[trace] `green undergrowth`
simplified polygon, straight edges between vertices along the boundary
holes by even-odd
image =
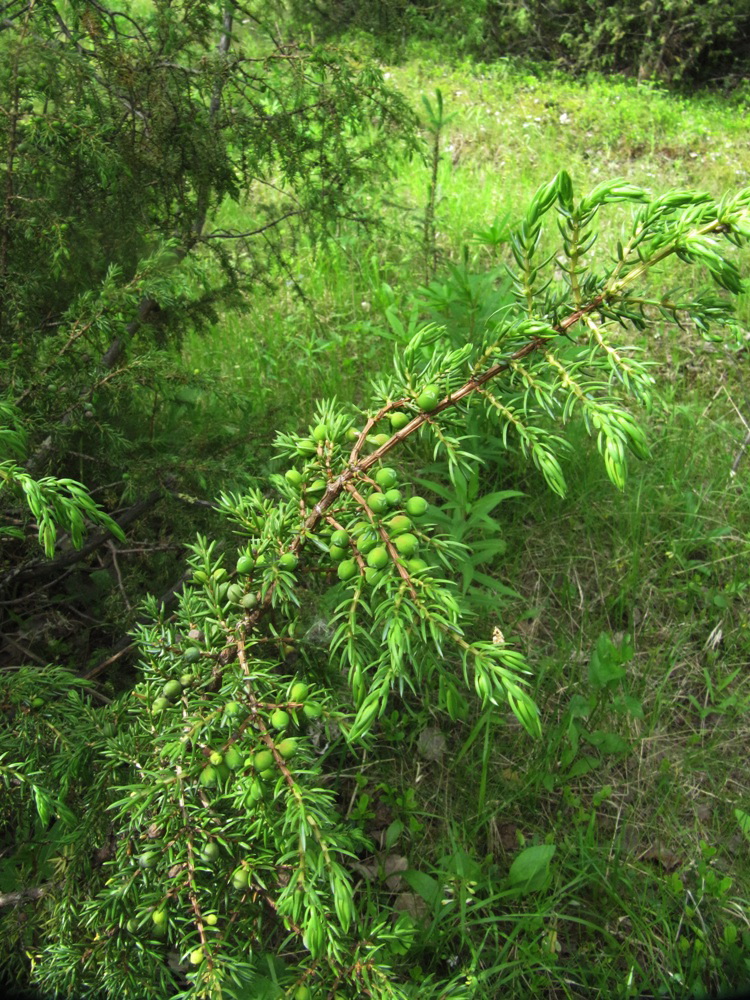
[[[659,367],[660,396],[644,419],[652,458],[633,466],[624,493],[615,492],[590,446],[573,430],[565,500],[546,492],[539,474],[498,451],[458,498],[432,497],[476,555],[464,573],[477,582],[476,617],[523,651],[535,667],[534,694],[543,716],[544,739],[533,746],[510,716],[498,729],[490,716],[468,716],[451,727],[396,701],[366,768],[340,777],[351,815],[381,844],[380,868],[361,872],[364,881],[391,880],[395,906],[419,926],[413,976],[465,969],[468,993],[474,997],[711,996],[741,988],[750,978],[750,869],[747,848],[750,800],[745,763],[748,729],[750,633],[747,605],[750,506],[744,486],[750,459],[740,453],[749,414],[744,393],[746,296],[740,302],[740,327],[724,347],[704,344],[694,332],[657,322],[649,339],[633,334]],[[682,97],[645,85],[596,77],[582,83],[499,65],[446,67],[414,59],[385,72],[415,102],[441,88],[449,121],[442,135],[435,214],[437,271],[431,276],[422,240],[430,167],[418,159],[398,165],[392,188],[365,207],[380,223],[373,231],[343,225],[327,246],[285,248],[279,287],[259,291],[245,313],[226,315],[208,337],[186,342],[187,364],[215,372],[243,403],[242,436],[261,466],[272,464],[272,429],[297,429],[322,395],[358,401],[368,377],[388,363],[393,340],[412,312],[464,329],[487,322],[502,305],[506,231],[534,190],[564,164],[581,192],[614,175],[657,192],[690,185],[715,193],[745,185],[750,174],[750,132],[744,103],[712,95]],[[252,211],[225,204],[218,219],[222,226],[246,226]],[[475,510],[479,496],[517,490],[525,497],[504,496],[482,519]]]
[[[672,188],[697,187],[713,195],[745,185],[750,175],[750,113],[744,101],[710,94],[685,97],[652,85],[602,77],[576,82],[560,74],[541,75],[506,63],[450,66],[415,57],[398,66],[382,67],[387,77],[424,115],[423,94],[434,104],[436,88],[442,92],[447,123],[441,133],[435,209],[437,281],[451,264],[464,263],[469,274],[484,275],[508,259],[507,232],[535,191],[564,165],[580,193],[615,175],[658,194]],[[227,311],[207,335],[189,337],[184,350],[190,366],[217,374],[221,387],[234,392],[241,405],[241,427],[247,428],[255,458],[267,458],[273,428],[288,429],[305,419],[315,399],[326,396],[357,400],[363,377],[390,362],[388,310],[408,310],[414,289],[434,276],[427,270],[423,235],[430,167],[423,157],[395,163],[392,183],[377,196],[363,195],[362,214],[368,223],[342,223],[324,246],[285,242],[283,228],[274,234],[277,277],[267,288],[260,285],[243,313]],[[215,226],[241,232],[254,226],[254,204],[278,198],[279,206],[289,207],[283,196],[266,188],[247,192],[240,205],[227,201],[216,215]],[[611,226],[625,225],[629,215],[611,215]],[[613,242],[619,232],[602,231],[602,242]]]
[[[543,739],[532,747],[513,717],[471,716],[451,729],[427,715],[409,718],[408,707],[396,708],[383,727],[382,748],[351,784],[366,827],[385,825],[384,873],[404,858],[426,876],[396,883],[397,905],[419,916],[425,929],[425,966],[438,960],[463,964],[478,997],[495,997],[503,989],[522,996],[716,996],[750,982],[750,871],[742,820],[749,806],[744,754],[748,737],[750,626],[746,606],[750,505],[742,487],[742,460],[735,479],[729,473],[742,441],[729,391],[712,400],[707,379],[694,384],[681,375],[650,419],[653,459],[633,469],[627,489],[619,495],[582,447],[566,471],[571,486],[566,500],[552,499],[514,464],[489,463],[476,487],[478,496],[514,486],[527,495],[501,501],[483,535],[502,540],[501,552],[485,565],[487,602],[476,603],[489,635],[496,626],[535,664],[534,695],[542,710]],[[508,888],[506,879],[521,858],[531,863],[531,883]],[[472,521],[471,501],[464,498],[463,520]]]
[[[471,632],[523,653],[532,667],[531,690],[541,712],[542,738],[533,742],[506,708],[454,705],[453,720],[394,693],[363,763],[351,766],[337,733],[320,730],[316,754],[342,763],[328,779],[342,810],[376,848],[367,864],[353,861],[362,894],[382,898],[384,885],[409,928],[410,946],[391,945],[394,964],[407,953],[414,985],[462,976],[461,1000],[511,997],[687,997],[738,990],[750,980],[750,785],[747,780],[750,545],[749,455],[742,452],[750,421],[746,388],[748,295],[740,296],[739,323],[717,344],[651,310],[648,332],[622,334],[654,363],[659,388],[649,409],[638,414],[648,436],[651,458],[631,462],[624,491],[614,489],[583,426],[570,425],[565,499],[552,495],[539,472],[495,443],[474,475],[447,488],[426,449],[411,467],[422,470],[412,485],[430,499],[432,524],[466,546],[459,585],[470,596]],[[411,323],[433,321],[461,341],[481,336],[509,301],[509,234],[539,187],[565,168],[580,194],[616,175],[655,194],[694,186],[715,195],[747,185],[750,174],[750,111],[742,96],[671,94],[654,85],[591,76],[585,83],[504,62],[492,66],[439,63],[424,50],[383,71],[424,115],[424,156],[394,163],[392,184],[362,199],[360,221],[343,222],[316,245],[280,227],[262,239],[273,263],[242,310],[219,307],[220,320],[182,342],[183,372],[160,399],[139,388],[154,415],[143,451],[143,482],[156,476],[171,439],[192,443],[183,463],[203,504],[187,526],[180,513],[196,500],[175,490],[138,584],[171,583],[178,545],[198,526],[231,552],[237,541],[206,506],[222,490],[269,489],[267,474],[286,470],[276,455],[275,434],[307,428],[320,398],[367,404],[371,379],[390,368],[394,342],[405,343]],[[213,228],[249,231],[283,193],[266,185],[218,207]],[[120,570],[91,575],[89,599],[124,621]],[[301,641],[324,650],[333,631],[323,606]],[[631,216],[627,207],[607,215],[601,245],[612,246]],[[443,106],[432,197],[430,149],[440,90]],[[649,292],[679,299],[668,269]],[[73,640],[51,652],[92,663]],[[705,276],[695,268],[688,293],[700,292]],[[111,504],[135,499],[120,483]],[[740,254],[742,273],[750,275],[750,254]]]

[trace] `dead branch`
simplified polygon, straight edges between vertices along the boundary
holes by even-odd
[[[0,592],[6,592],[13,583],[54,575],[59,571],[67,568],[81,561],[98,548],[107,543],[110,537],[109,531],[101,531],[91,536],[89,540],[81,549],[71,550],[51,560],[38,560],[20,567],[8,573],[0,588]],[[114,519],[123,530],[155,505],[162,496],[162,490],[155,490]]]
[[[117,645],[113,653],[82,676],[86,679],[91,679],[101,673],[109,666],[134,648],[135,642],[126,636]],[[159,603],[166,611],[175,605],[184,584],[191,576],[191,571],[187,571],[159,598]],[[148,617],[142,616],[137,619],[137,623],[144,624],[149,621]]]
[[[47,891],[45,886],[30,887],[7,893],[0,893],[0,908],[7,906],[18,905],[25,902],[38,899]]]

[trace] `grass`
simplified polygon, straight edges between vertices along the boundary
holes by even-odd
[[[544,738],[533,747],[508,717],[447,726],[423,714],[406,725],[402,714],[385,723],[381,763],[391,777],[371,792],[404,827],[394,848],[440,887],[439,906],[401,884],[397,898],[421,925],[413,963],[416,982],[425,972],[464,973],[471,996],[707,996],[742,987],[750,978],[750,865],[735,810],[750,811],[747,765],[750,628],[746,604],[750,505],[744,486],[750,456],[730,476],[750,419],[743,381],[744,351],[712,347],[660,323],[641,341],[658,363],[659,398],[646,420],[653,458],[634,467],[624,494],[615,492],[580,428],[572,427],[573,457],[565,472],[571,488],[565,501],[551,496],[536,472],[512,458],[488,465],[482,489],[524,489],[525,498],[506,502],[497,515],[507,554],[490,568],[500,584],[518,591],[476,595],[483,622],[500,625],[535,665],[535,695],[543,713]],[[595,77],[585,84],[501,66],[449,66],[414,57],[385,71],[413,102],[441,87],[451,119],[443,137],[436,210],[439,272],[463,259],[474,276],[498,264],[504,250],[471,242],[473,232],[505,216],[516,219],[536,188],[565,166],[581,191],[613,175],[655,191],[694,186],[716,193],[747,184],[750,173],[748,110],[715,96],[678,97],[649,86]],[[343,227],[327,248],[298,247],[277,290],[260,290],[244,315],[228,314],[209,337],[186,342],[188,365],[212,370],[246,402],[245,419],[255,435],[258,472],[270,461],[272,432],[306,425],[319,396],[362,400],[369,376],[389,363],[388,308],[407,311],[426,268],[421,240],[429,168],[417,159],[400,165],[392,189],[370,205],[384,223],[370,238]],[[556,848],[545,885],[532,893],[498,888],[522,847],[546,843]],[[443,758],[424,761],[413,744],[420,729],[441,726],[451,748]],[[251,223],[237,206],[225,205],[218,220],[225,226]],[[603,226],[601,243],[611,245],[625,216]],[[749,316],[744,296],[739,319]]]
[[[558,847],[550,887],[522,903],[512,951],[525,957],[517,968],[489,960],[496,946],[477,950],[481,996],[493,997],[500,988],[526,995],[684,996],[736,988],[749,980],[747,906],[750,884],[745,845],[733,810],[747,808],[748,786],[743,774],[750,694],[745,668],[750,652],[744,596],[747,586],[749,508],[741,487],[728,478],[739,435],[732,422],[733,409],[722,392],[701,420],[712,394],[705,383],[689,387],[680,379],[653,421],[654,459],[634,470],[626,493],[616,494],[596,462],[579,449],[564,502],[544,494],[529,474],[524,483],[530,499],[511,503],[506,516],[507,561],[497,574],[522,594],[499,620],[537,667],[536,697],[544,715],[544,740],[532,750],[514,725],[497,727],[488,748],[478,739],[441,806],[446,824],[464,815],[466,840],[484,860],[481,880],[486,892],[507,870],[520,845],[552,840]],[[592,651],[603,632],[620,645],[632,637],[622,682],[597,688],[589,676]],[[484,900],[467,920],[472,934],[491,929],[499,943],[508,932],[508,899]],[[489,773],[486,809],[476,814],[477,776],[485,766]],[[571,727],[580,729],[577,749],[571,741]],[[582,734],[598,735],[599,749]]]
[[[448,122],[441,145],[436,212],[437,244],[440,267],[460,259],[465,247],[471,267],[479,271],[498,261],[491,248],[471,242],[475,232],[504,217],[516,221],[535,190],[565,166],[580,193],[615,175],[658,194],[675,187],[698,187],[715,195],[745,185],[750,177],[750,112],[712,95],[688,99],[648,86],[596,77],[585,84],[554,76],[545,79],[501,65],[449,67],[416,59],[384,70],[389,79],[418,107],[422,93],[433,98],[436,87],[442,90]],[[379,341],[387,306],[405,307],[414,288],[425,280],[422,232],[429,177],[429,166],[417,157],[398,164],[393,186],[379,196],[365,195],[363,206],[380,221],[380,231],[370,236],[342,226],[327,247],[299,247],[285,252],[278,285],[272,289],[259,288],[245,314],[228,313],[206,338],[192,337],[186,346],[186,357],[195,368],[217,370],[239,393],[253,395],[253,420],[269,416],[268,427],[295,427],[322,394],[354,399],[365,374],[389,362],[390,346]],[[218,213],[216,225],[245,229],[255,221],[248,207],[227,202]],[[611,213],[599,237],[603,246],[612,246],[628,213]],[[300,392],[277,407],[291,376]]]

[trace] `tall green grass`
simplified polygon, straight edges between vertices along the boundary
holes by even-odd
[[[438,249],[443,262],[460,259],[465,247],[476,269],[489,265],[493,254],[472,242],[473,234],[499,218],[517,219],[536,188],[565,166],[581,192],[610,177],[621,176],[658,194],[673,187],[699,187],[715,195],[746,184],[750,178],[750,112],[713,94],[688,98],[647,85],[596,77],[583,84],[558,75],[542,77],[506,65],[452,67],[416,60],[383,71],[419,107],[420,97],[441,89],[450,121],[443,135],[436,216]],[[269,384],[276,384],[272,363],[311,368],[302,386],[304,405],[309,381],[313,398],[319,390],[344,395],[355,382],[352,364],[352,336],[369,350],[386,304],[403,305],[423,278],[421,238],[429,176],[427,162],[417,157],[397,164],[393,183],[379,199],[365,198],[361,208],[379,222],[377,231],[369,232],[343,224],[327,246],[283,248],[284,262],[272,291],[259,287],[244,317],[225,316],[207,341],[192,340],[187,353],[197,366],[217,365],[233,379],[240,366],[251,378],[269,366]],[[241,205],[224,203],[215,222],[241,230],[253,224],[252,196]],[[361,370],[371,369],[369,356]]]

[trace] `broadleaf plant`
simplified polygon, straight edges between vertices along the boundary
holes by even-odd
[[[750,235],[750,188],[717,203],[703,193],[677,191],[656,199],[622,181],[603,184],[578,202],[564,171],[538,192],[513,236],[510,268],[517,307],[504,310],[484,339],[462,343],[434,324],[418,326],[396,353],[392,373],[374,383],[371,406],[360,412],[322,401],[307,432],[277,436],[286,472],[241,495],[224,493],[217,504],[240,536],[237,553],[220,552],[211,540],[198,537],[189,560],[192,577],[172,618],[150,601],[150,623],[137,628],[141,678],[131,692],[104,708],[92,708],[79,681],[61,671],[21,671],[0,681],[0,700],[8,718],[0,739],[3,816],[16,841],[1,873],[28,902],[27,919],[3,918],[6,964],[18,969],[30,955],[36,984],[67,995],[206,997],[469,997],[470,976],[437,960],[416,981],[409,973],[417,924],[404,913],[395,920],[390,893],[358,877],[358,859],[373,848],[338,793],[337,775],[377,742],[385,709],[398,698],[406,717],[415,704],[460,720],[472,698],[494,726],[513,713],[533,739],[542,736],[539,712],[529,692],[530,665],[498,623],[472,618],[462,583],[465,548],[430,511],[434,495],[412,489],[414,454],[431,456],[430,478],[444,489],[469,480],[488,445],[497,441],[531,459],[554,492],[564,494],[565,424],[581,416],[617,488],[625,484],[627,452],[647,457],[646,436],[627,406],[648,401],[653,383],[648,364],[621,343],[621,330],[648,326],[659,313],[675,314],[704,331],[731,318],[729,297],[678,299],[651,294],[647,278],[669,257],[704,265],[724,291],[740,291],[739,271],[725,256],[721,241],[742,245]],[[609,258],[592,254],[598,213],[615,202],[636,206],[630,230]],[[29,842],[50,847],[32,863]],[[563,242],[553,244],[557,222]]]

